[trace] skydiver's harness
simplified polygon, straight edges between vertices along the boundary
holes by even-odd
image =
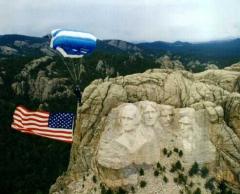
[[[74,92],[76,96],[77,100],[79,104],[80,105],[81,105],[81,101],[82,93],[79,85],[76,85],[74,89]]]

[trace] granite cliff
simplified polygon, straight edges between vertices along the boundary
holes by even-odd
[[[239,106],[240,102],[239,85],[240,72],[223,70],[209,70],[195,74],[186,71],[176,70],[153,69],[142,73],[102,80],[95,80],[84,90],[81,107],[78,107],[77,127],[74,134],[74,142],[72,146],[70,162],[67,172],[62,175],[50,189],[50,193],[58,194],[63,193],[143,193],[187,193],[191,192],[200,193],[217,193],[218,189],[217,184],[224,182],[237,194],[240,190],[240,133]]]

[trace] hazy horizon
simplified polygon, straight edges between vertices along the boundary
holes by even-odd
[[[205,40],[201,41],[184,41],[180,40],[172,41],[158,40],[150,41],[146,40],[134,41],[130,41],[116,38],[114,39],[108,39],[110,38],[103,39],[99,39],[99,38],[97,39],[103,41],[112,40],[118,40],[127,42],[135,44],[141,43],[145,43],[160,42],[172,43],[179,42],[183,42],[195,44],[200,43],[216,42],[220,41],[218,42],[224,41],[222,42],[227,41],[229,41],[237,39],[240,39],[240,35],[239,37],[231,37],[219,39],[208,40],[204,41]],[[25,34],[19,34],[13,33],[15,34],[0,34],[0,36],[11,35],[16,35],[32,37],[39,38],[43,38],[43,37],[48,35],[49,34],[40,35],[42,36],[37,36]]]
[[[124,0],[120,1],[104,0],[97,2],[93,0],[86,1],[80,0],[73,0],[69,1],[63,0],[50,0],[46,2],[38,0],[33,1],[27,0],[12,0],[10,1],[0,2],[0,34],[20,34],[30,36],[41,37],[47,34],[52,30],[57,28],[68,29],[72,29],[89,32],[95,35],[99,40],[114,39],[124,40],[130,42],[151,42],[156,41],[173,42],[177,41],[188,42],[202,42],[231,39],[240,37],[240,13],[238,9],[240,6],[240,0],[223,0],[220,2],[216,0],[143,0]]]

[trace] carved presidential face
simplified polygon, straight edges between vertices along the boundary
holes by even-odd
[[[173,109],[172,107],[162,107],[160,117],[160,121],[162,125],[162,126],[166,127],[171,125],[173,121],[174,116]]]
[[[179,126],[181,130],[185,131],[189,131],[193,129],[193,127],[192,122],[193,122],[190,117],[184,116],[186,117],[181,118],[179,121]]]
[[[131,131],[135,129],[139,121],[139,112],[136,106],[131,104],[129,104],[122,108],[119,113],[119,123],[124,132],[126,132]]]
[[[146,106],[142,113],[143,121],[146,126],[152,126],[156,123],[158,116],[159,118],[159,114],[158,112],[153,106],[149,105],[147,106]]]

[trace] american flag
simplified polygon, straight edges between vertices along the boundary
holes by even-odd
[[[24,133],[28,133],[38,135],[44,137],[62,141],[72,143],[73,139],[73,126],[74,114],[72,113],[52,113],[40,111],[31,111],[22,106],[17,106],[14,113],[13,118],[13,122],[11,126],[13,128]]]

